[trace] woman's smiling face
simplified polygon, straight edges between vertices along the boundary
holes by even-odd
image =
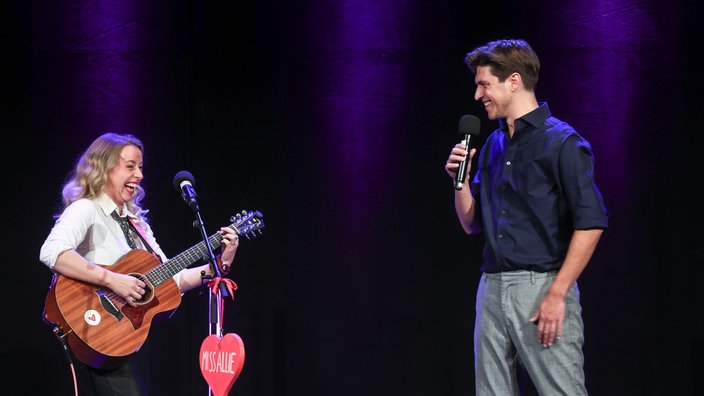
[[[121,150],[118,162],[108,171],[108,181],[105,190],[106,194],[112,199],[120,209],[125,202],[132,200],[137,186],[143,177],[142,170],[143,163],[142,158],[142,152],[137,146],[131,145],[126,145]]]

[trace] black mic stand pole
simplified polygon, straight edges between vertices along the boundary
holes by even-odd
[[[222,337],[222,327],[220,321],[220,305],[218,304],[221,299],[229,295],[225,283],[219,283],[219,288],[214,299],[213,293],[209,293],[209,303],[210,307],[209,314],[210,319],[209,324],[209,334],[215,334],[219,337]],[[197,202],[191,206],[196,216],[193,226],[199,228],[208,254],[207,258],[209,261],[215,278],[223,276],[219,267],[211,244],[202,219]],[[216,233],[211,239],[221,238],[220,234]],[[206,279],[209,277],[201,272],[201,279]]]

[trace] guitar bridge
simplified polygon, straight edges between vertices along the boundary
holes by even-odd
[[[122,321],[123,315],[110,299],[105,291],[99,288],[96,292],[98,296],[102,306],[107,312],[113,316],[119,321]]]

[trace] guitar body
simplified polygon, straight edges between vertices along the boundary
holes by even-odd
[[[51,286],[46,299],[45,312],[46,319],[57,326],[66,335],[69,348],[75,357],[91,367],[105,369],[117,367],[142,346],[148,335],[152,321],[165,319],[172,315],[181,302],[181,294],[174,279],[167,279],[155,286],[147,280],[144,274],[160,264],[159,260],[147,251],[136,249],[129,252],[115,264],[109,267],[111,271],[135,276],[147,282],[146,292],[142,300],[137,300],[137,307],[132,307],[123,299],[109,290],[64,276],[57,276]]]

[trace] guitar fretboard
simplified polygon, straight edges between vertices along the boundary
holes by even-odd
[[[205,244],[205,240],[195,245],[144,274],[154,287],[169,279],[182,270],[197,262],[207,260],[209,253]],[[219,232],[210,236],[208,240],[212,250],[216,250],[221,246],[222,236]]]

